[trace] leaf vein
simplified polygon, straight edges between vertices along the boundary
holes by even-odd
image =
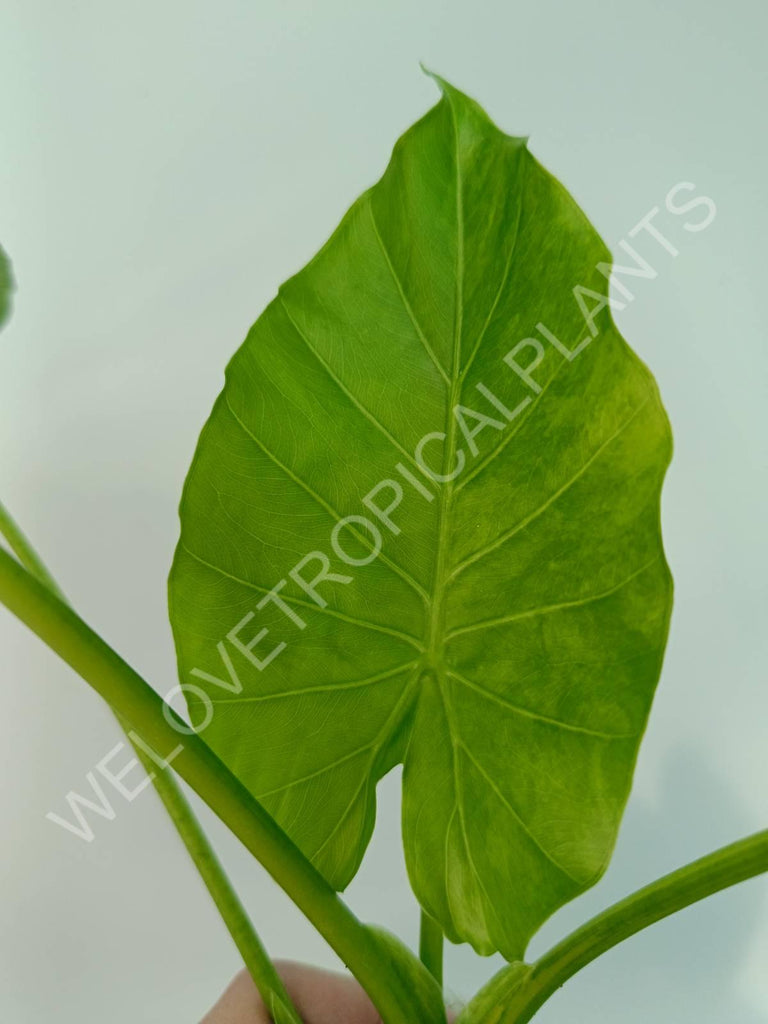
[[[414,676],[412,675],[375,738],[369,746],[371,753],[370,762],[343,813],[321,844],[312,855],[312,861],[316,859],[338,831],[352,809],[360,793],[371,780],[371,775],[376,757],[384,746],[389,735],[387,729],[396,717],[413,688]]]
[[[568,492],[590,467],[629,426],[650,400],[650,396],[641,403],[610,437],[606,439],[582,465],[576,473],[554,492],[537,508],[513,527],[503,533],[492,542],[484,547],[479,549],[459,564],[449,576],[449,580],[456,578],[470,566],[481,560],[505,543],[542,514],[564,494]]]
[[[469,688],[479,693],[485,698],[506,708],[520,716],[554,726],[560,729],[579,733],[606,740],[625,740],[637,738],[637,734],[629,733],[609,733],[574,724],[527,709],[492,691],[448,668],[447,675]]]
[[[210,698],[206,701],[201,703],[209,703],[213,705],[258,703],[274,701],[286,698],[299,697],[321,693],[333,693],[351,691],[368,687],[386,679],[395,676],[412,668],[417,664],[417,659],[400,665],[394,668],[363,679],[343,682],[336,684],[322,684],[308,687],[248,696],[214,699]],[[192,703],[199,703],[193,700],[187,694],[187,699]]]
[[[255,796],[260,801],[266,798],[289,790],[328,773],[341,765],[365,753],[371,748],[372,744],[368,743],[333,761],[312,772],[269,790],[261,792]]]
[[[425,650],[417,638],[407,633],[369,621],[350,616],[329,607],[321,607],[313,602],[280,593],[280,598],[288,603],[309,609],[319,614],[330,616],[360,627],[391,635],[408,643],[420,651]],[[181,547],[186,551],[188,555],[201,564],[222,576],[245,587],[266,595],[272,592],[273,588],[268,588],[254,583],[231,573],[214,563],[208,561],[195,552],[185,543],[181,541]]]
[[[486,629],[520,620],[549,614],[559,611],[583,606],[598,601],[619,591],[661,559],[659,554],[614,586],[602,592],[572,601],[543,606],[510,615],[478,622],[455,629],[446,634],[446,641],[469,632]]]
[[[522,829],[534,844],[552,865],[560,872],[581,888],[583,888],[583,883],[572,875],[568,870],[556,860],[531,830],[529,826],[501,791],[491,777],[482,767],[464,742],[459,741],[462,750],[489,787],[495,794],[500,801],[517,821]]]
[[[432,347],[427,340],[423,330],[416,318],[386,246],[379,230],[374,213],[372,202],[369,198],[368,206],[371,217],[374,233],[391,274],[401,299],[419,339],[426,352],[445,382],[450,385],[450,378],[438,358]]]
[[[338,523],[344,518],[327,502],[273,453],[263,443],[246,425],[238,416],[232,407],[227,396],[225,400],[230,413],[245,434],[263,451],[266,456],[311,497]],[[423,601],[428,602],[429,596],[421,585],[405,570],[387,556],[381,551],[377,557],[389,567],[420,595]],[[350,525],[349,530],[362,543],[366,544],[370,550],[374,550],[370,540]]]
[[[522,158],[522,169],[520,173],[521,181],[517,184],[520,190],[520,200],[518,206],[515,228],[515,233],[499,287],[489,312],[473,349],[462,372],[462,382],[467,376],[495,312],[508,279],[519,236],[519,231],[522,213],[523,199],[522,189],[525,181],[525,170],[528,165],[527,152],[523,149]]]
[[[329,377],[362,415],[371,423],[378,432],[388,440],[393,447],[416,468],[420,468],[412,455],[408,451],[370,410],[365,407],[362,403],[337,375],[330,365],[310,342],[306,334],[299,326],[291,313],[281,291],[279,299],[288,318],[294,329],[307,348]]]
[[[480,462],[473,466],[472,471],[459,481],[455,489],[457,493],[461,490],[477,476],[491,463],[495,460],[515,437],[533,415],[550,386],[564,367],[570,365],[564,358],[561,363],[544,385],[539,393],[529,405],[527,415],[519,417],[515,426]]]

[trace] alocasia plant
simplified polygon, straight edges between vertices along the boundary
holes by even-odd
[[[181,503],[181,535],[170,579],[170,606],[183,690],[200,733],[185,736],[175,768],[215,809],[301,906],[369,991],[386,1023],[445,1021],[437,984],[395,938],[360,924],[337,897],[360,866],[374,824],[376,781],[403,762],[403,837],[410,880],[423,911],[421,959],[440,980],[442,935],[512,961],[461,1014],[466,1024],[523,1024],[566,977],[627,935],[707,894],[768,868],[768,839],[763,832],[661,880],[584,926],[532,966],[521,963],[530,937],[554,910],[597,881],[610,859],[661,665],[671,609],[671,580],[661,544],[659,496],[672,445],[669,426],[652,376],[619,335],[610,317],[608,251],[568,193],[532,156],[525,141],[499,132],[477,104],[440,79],[441,101],[399,140],[383,178],[354,204],[319,254],[279,291],[227,368],[226,385],[201,436]],[[65,604],[18,528],[3,514],[3,531],[21,563],[0,552],[0,597],[107,698],[136,739],[163,750],[189,731]],[[204,875],[278,1024],[298,1017],[188,811],[158,786]],[[9,271],[0,262],[0,317],[10,285]]]

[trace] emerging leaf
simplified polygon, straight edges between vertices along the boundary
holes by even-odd
[[[672,443],[654,380],[613,327],[606,298],[608,251],[570,196],[531,156],[524,140],[503,135],[474,102],[442,81],[442,101],[400,139],[384,177],[355,203],[320,253],[279,291],[227,368],[226,384],[200,439],[181,503],[182,532],[170,580],[171,617],[192,719],[207,719],[205,738],[336,888],[343,888],[356,873],[374,825],[376,782],[399,760],[404,766],[403,835],[414,893],[451,939],[517,960],[546,916],[596,881],[610,858],[661,664],[671,605],[671,582],[660,539],[659,494]]]

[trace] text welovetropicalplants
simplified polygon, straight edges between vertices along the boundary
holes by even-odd
[[[132,738],[158,752],[182,745],[172,767],[199,792],[293,897],[366,987],[386,1023],[445,1021],[440,992],[442,935],[512,962],[461,1013],[464,1024],[523,1024],[566,978],[616,942],[685,905],[768,868],[766,833],[742,841],[661,880],[587,924],[532,966],[522,962],[530,938],[551,913],[600,878],[611,855],[659,674],[671,611],[671,579],[662,548],[658,503],[672,438],[653,377],[620,336],[611,318],[610,254],[571,197],[518,140],[500,132],[475,102],[439,78],[442,100],[398,141],[384,177],[355,203],[317,256],[281,288],[228,366],[225,386],[202,433],[181,501],[181,536],[170,577],[170,614],[192,730],[68,607],[9,515],[0,514],[0,526],[16,558],[0,550],[0,598],[111,703]],[[422,914],[422,964],[394,938],[358,922],[338,896],[360,866],[375,821],[375,785],[396,763],[403,763],[403,838],[409,875]],[[299,1019],[189,813],[158,785],[278,1024]],[[11,276],[0,251],[0,321],[7,310]]]

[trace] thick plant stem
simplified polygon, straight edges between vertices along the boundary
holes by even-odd
[[[420,925],[419,955],[422,962],[442,988],[443,981],[443,934],[440,925],[423,910],[421,910]]]
[[[589,963],[619,943],[654,923],[721,890],[768,871],[768,829],[733,843],[659,879],[597,915],[550,950],[531,966],[528,975],[507,1004],[502,1024],[526,1024],[549,997],[571,977]]]
[[[364,987],[386,1024],[414,1024],[411,992],[402,977],[387,964],[375,935],[365,927],[254,797],[225,766],[197,734],[163,702],[156,692],[103,640],[78,615],[5,551],[0,550],[0,600],[84,679],[131,725],[130,739],[148,745],[157,764],[172,762],[176,771],[220,817],[306,915]]]
[[[132,742],[133,749],[152,782],[175,827],[217,908],[265,1004],[269,1007],[273,995],[278,997],[299,1024],[300,1018],[286,990],[206,835],[174,777],[169,771],[156,771],[158,766],[139,744]],[[23,566],[62,601],[66,601],[65,595],[26,536],[5,507],[0,502],[0,531]],[[130,733],[130,726],[116,714],[117,721],[126,733]]]

